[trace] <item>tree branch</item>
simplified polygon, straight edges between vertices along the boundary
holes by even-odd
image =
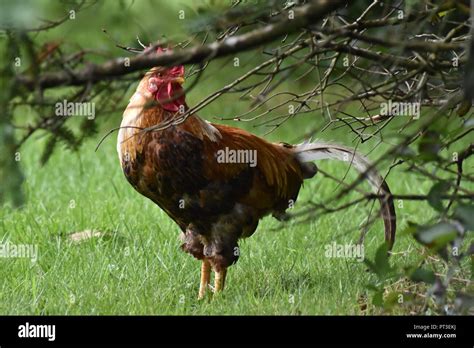
[[[22,75],[16,76],[16,82],[31,90],[37,87],[44,89],[65,86],[81,85],[131,73],[140,70],[160,66],[167,66],[181,64],[199,63],[214,58],[226,56],[238,52],[246,51],[274,40],[284,35],[290,34],[303,27],[309,26],[347,2],[343,0],[320,0],[294,9],[294,17],[286,14],[286,18],[274,23],[238,36],[230,37],[222,41],[177,51],[171,51],[159,54],[152,54],[140,55],[129,59],[129,65],[125,57],[119,58],[108,61],[100,65],[91,64],[83,69],[70,72],[60,71],[43,74],[36,82],[33,77]]]

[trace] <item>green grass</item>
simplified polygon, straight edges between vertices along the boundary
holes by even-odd
[[[119,166],[114,141],[110,138],[98,152],[93,151],[99,136],[83,145],[78,155],[59,148],[45,167],[38,166],[39,143],[31,140],[22,151],[22,164],[26,178],[25,186],[28,202],[22,210],[1,210],[0,240],[18,244],[38,244],[39,260],[34,264],[27,259],[1,258],[0,313],[5,314],[331,314],[360,314],[357,298],[366,292],[365,286],[371,276],[363,264],[352,259],[331,259],[324,256],[324,246],[333,241],[340,243],[356,242],[358,236],[357,227],[367,215],[369,208],[360,206],[335,214],[323,216],[307,224],[290,224],[285,226],[269,217],[263,220],[254,236],[240,243],[241,257],[238,263],[230,268],[226,291],[211,301],[197,301],[200,263],[179,249],[178,228],[158,207],[134,191],[124,178]],[[298,202],[330,198],[336,188],[335,183],[318,175],[304,186]],[[408,219],[422,222],[432,217],[432,211],[423,204],[405,201],[403,208],[398,210],[399,230],[403,229]],[[407,175],[403,181],[389,180],[394,192],[424,193],[432,185]],[[415,256],[411,237],[399,235],[394,251],[412,250],[407,256],[393,255],[391,262],[404,264]],[[382,224],[378,222],[369,231],[365,244],[366,255],[371,256],[383,240]],[[106,231],[107,237],[91,239],[79,244],[71,243],[67,234],[87,229]],[[324,162],[319,166],[342,177],[344,164]]]

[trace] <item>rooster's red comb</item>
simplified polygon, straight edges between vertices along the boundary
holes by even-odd
[[[173,76],[184,76],[185,68],[184,70],[184,65],[178,65],[169,68],[169,74]],[[172,51],[172,48],[168,47],[163,47],[159,46],[156,51],[157,54],[160,54],[165,52]]]

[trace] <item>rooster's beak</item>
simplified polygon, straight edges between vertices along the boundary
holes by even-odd
[[[177,83],[181,85],[184,84],[185,80],[184,77],[177,77],[172,80],[172,81]]]

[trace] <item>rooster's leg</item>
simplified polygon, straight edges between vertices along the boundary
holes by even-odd
[[[218,272],[216,270],[215,274],[214,291],[216,293],[221,291],[224,289],[225,281],[227,270],[227,268],[223,268],[222,270]]]
[[[199,291],[198,298],[199,300],[204,298],[207,290],[207,288],[210,282],[210,276],[211,266],[208,260],[204,259],[202,262],[201,273],[201,278]]]

